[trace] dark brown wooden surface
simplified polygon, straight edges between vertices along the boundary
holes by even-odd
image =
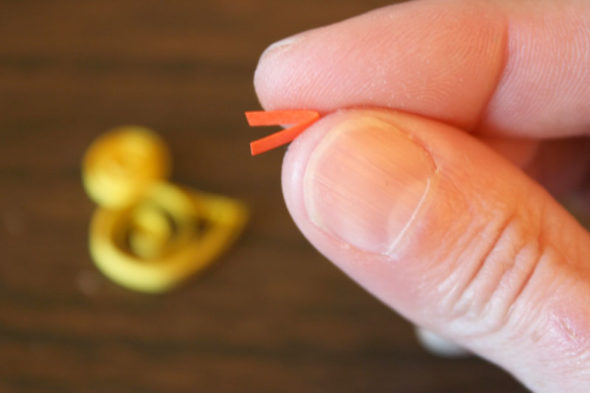
[[[241,112],[258,107],[252,86],[252,77],[259,54],[271,42],[301,30],[342,19],[387,3],[375,0],[286,1],[196,0],[174,1],[31,1],[1,0],[0,11],[0,392],[524,392],[523,388],[497,368],[478,359],[446,360],[427,355],[416,343],[411,326],[350,281],[306,242],[290,219],[282,201],[279,179],[282,154],[279,150],[253,159],[248,154],[248,141],[266,131],[247,129]],[[110,282],[96,270],[87,252],[87,230],[93,206],[82,190],[79,171],[82,154],[92,139],[110,127],[131,123],[156,128],[170,145],[175,159],[174,180],[195,188],[242,198],[252,209],[252,221],[235,247],[220,260],[216,268],[163,296],[149,296],[128,291]]]

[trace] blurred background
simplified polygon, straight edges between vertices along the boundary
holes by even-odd
[[[259,54],[273,41],[309,28],[331,23],[391,2],[374,0],[291,0],[79,1],[0,1],[0,321],[0,392],[525,392],[508,374],[479,359],[446,360],[427,354],[416,342],[412,326],[367,294],[314,250],[296,229],[285,208],[280,191],[282,148],[252,159],[249,154],[248,141],[268,133],[267,129],[248,129],[242,111],[259,108],[251,81]],[[248,203],[253,214],[247,228],[234,247],[219,260],[216,267],[164,295],[145,295],[119,287],[96,270],[88,254],[88,225],[94,207],[81,186],[80,165],[85,150],[94,138],[112,127],[132,123],[156,129],[170,146],[174,161],[173,180],[193,188],[239,198]]]

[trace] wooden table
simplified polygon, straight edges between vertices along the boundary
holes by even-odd
[[[475,358],[451,361],[427,355],[416,343],[411,326],[345,277],[306,242],[289,218],[280,193],[281,150],[250,158],[247,142],[267,131],[247,129],[242,111],[258,108],[251,81],[259,54],[269,43],[298,31],[342,19],[387,3],[375,0],[283,1],[262,0],[106,1],[1,1],[0,9],[0,250],[0,392],[477,392],[524,392],[523,388],[497,368]],[[132,292],[115,285],[97,271],[87,253],[88,222],[94,208],[80,185],[80,161],[91,140],[111,127],[130,123],[145,125],[161,132],[174,154],[174,180],[195,188],[241,198],[250,205],[253,219],[235,247],[219,261],[216,268],[165,295],[151,296]]]

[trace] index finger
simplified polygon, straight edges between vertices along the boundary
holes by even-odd
[[[261,58],[255,77],[256,90],[264,109],[311,108],[325,112],[345,107],[372,106],[402,110],[443,121],[467,130],[494,135],[530,138],[547,138],[576,135],[590,135],[590,2],[576,0],[507,2],[462,0],[438,1],[422,0],[387,7],[332,25],[303,33],[271,46]]]

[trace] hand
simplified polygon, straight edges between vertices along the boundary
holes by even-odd
[[[297,225],[316,248],[369,291],[416,324],[436,332],[507,369],[536,392],[587,392],[590,386],[590,234],[556,200],[575,195],[590,208],[590,2],[572,0],[524,1],[424,0],[388,7],[330,26],[306,32],[271,46],[261,57],[254,81],[264,109],[316,109],[327,115],[293,142],[283,162],[283,186],[286,203]]]

